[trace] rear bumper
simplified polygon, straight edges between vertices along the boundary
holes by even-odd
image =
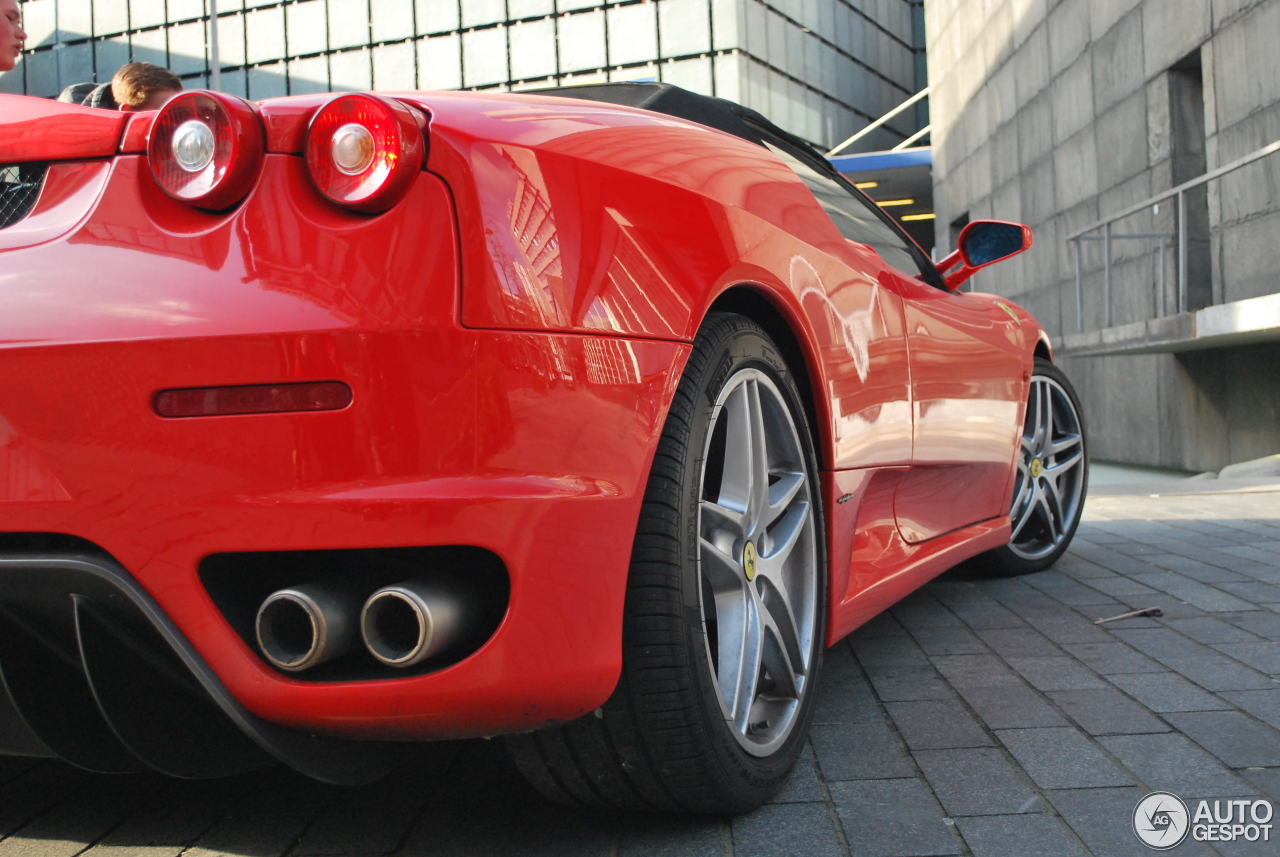
[[[609,696],[619,673],[622,604],[631,542],[653,449],[689,347],[685,344],[623,338],[468,330],[458,325],[456,239],[446,190],[425,173],[403,205],[375,219],[337,213],[315,201],[296,158],[271,156],[260,185],[238,213],[217,216],[175,210],[140,178],[137,159],[119,158],[93,214],[61,238],[5,252],[4,288],[0,292],[0,533],[56,533],[89,541],[131,580],[237,705],[263,721],[331,735],[386,740],[484,735],[533,728],[588,712]],[[468,544],[497,554],[510,576],[510,606],[496,633],[474,655],[435,673],[393,680],[304,682],[273,670],[229,626],[198,578],[202,558],[228,552],[435,546]],[[157,417],[150,402],[159,389],[328,380],[348,383],[354,402],[341,411],[177,419]],[[0,534],[0,561],[16,556]]]
[[[659,342],[456,331],[445,342],[416,334],[291,336],[195,342],[118,343],[1,350],[0,375],[20,380],[0,393],[0,513],[5,533],[64,533],[93,543],[114,558],[155,602],[239,702],[262,718],[293,726],[384,739],[493,734],[575,717],[599,705],[611,691],[619,671],[621,614],[630,542],[665,403],[685,349]],[[217,612],[197,573],[202,558],[228,552],[463,545],[483,548],[500,557],[510,578],[510,607],[497,632],[476,654],[437,673],[391,681],[305,683],[267,667]],[[344,411],[168,420],[151,413],[149,395],[158,389],[224,378],[214,367],[248,351],[263,355],[254,373],[260,382],[331,378],[352,384],[355,401]]]

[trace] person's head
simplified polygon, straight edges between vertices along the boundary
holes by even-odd
[[[132,111],[158,109],[170,98],[183,89],[179,79],[165,68],[147,62],[131,62],[121,67],[114,75],[111,84],[111,92],[120,111]]]
[[[20,54],[27,36],[21,25],[21,12],[18,0],[0,0],[0,71],[7,71],[13,69]]]

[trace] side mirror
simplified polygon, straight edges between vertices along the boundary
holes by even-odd
[[[1018,223],[990,220],[972,221],[964,227],[959,236],[958,248],[942,260],[937,266],[947,288],[952,291],[957,289],[980,269],[1018,254],[1033,246],[1033,237],[1030,227]]]

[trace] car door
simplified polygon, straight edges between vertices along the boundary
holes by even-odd
[[[1008,512],[1009,480],[1024,388],[1021,328],[1015,317],[984,297],[946,290],[932,264],[906,234],[866,196],[836,176],[819,172],[784,150],[778,152],[807,185],[850,244],[851,266],[876,286],[881,309],[899,313],[908,361],[910,419],[912,436],[910,470],[898,480],[893,502],[894,514],[901,537],[914,544]],[[837,469],[883,463],[855,456],[837,459]],[[864,389],[863,395],[876,396],[876,390]]]
[[[849,190],[875,217],[866,223],[869,244],[886,260],[885,280],[901,299],[910,369],[913,445],[911,469],[899,480],[894,498],[894,514],[900,534],[909,543],[919,543],[1008,512],[1011,468],[1020,424],[1025,385],[1022,328],[1014,314],[986,296],[947,290],[932,264],[889,216],[856,189]]]
[[[911,543],[924,541],[1009,512],[1011,468],[1021,422],[1021,409],[1026,383],[1023,332],[1014,314],[984,296],[941,289],[916,279],[902,282],[912,377],[914,443],[912,468],[899,484],[895,502],[895,514],[902,537]]]

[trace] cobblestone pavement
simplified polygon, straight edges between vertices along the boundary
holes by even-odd
[[[83,774],[57,763],[0,759],[0,855],[171,857],[311,855],[761,855],[953,855],[1037,857],[1152,854],[1131,832],[1130,815],[1142,795],[1164,789],[1185,798],[1267,797],[1280,804],[1280,494],[1280,490],[1212,495],[1092,497],[1073,550],[1052,570],[1023,578],[990,580],[953,570],[828,652],[818,711],[806,754],[784,792],[767,807],[733,820],[576,813],[550,806],[528,789],[493,743],[469,742],[437,748],[372,788],[330,788],[279,770],[220,782],[178,782],[149,777],[106,778]],[[1208,845],[1187,840],[1173,854],[1276,855],[1277,842]],[[1096,626],[1092,619],[1157,605],[1165,615]]]

